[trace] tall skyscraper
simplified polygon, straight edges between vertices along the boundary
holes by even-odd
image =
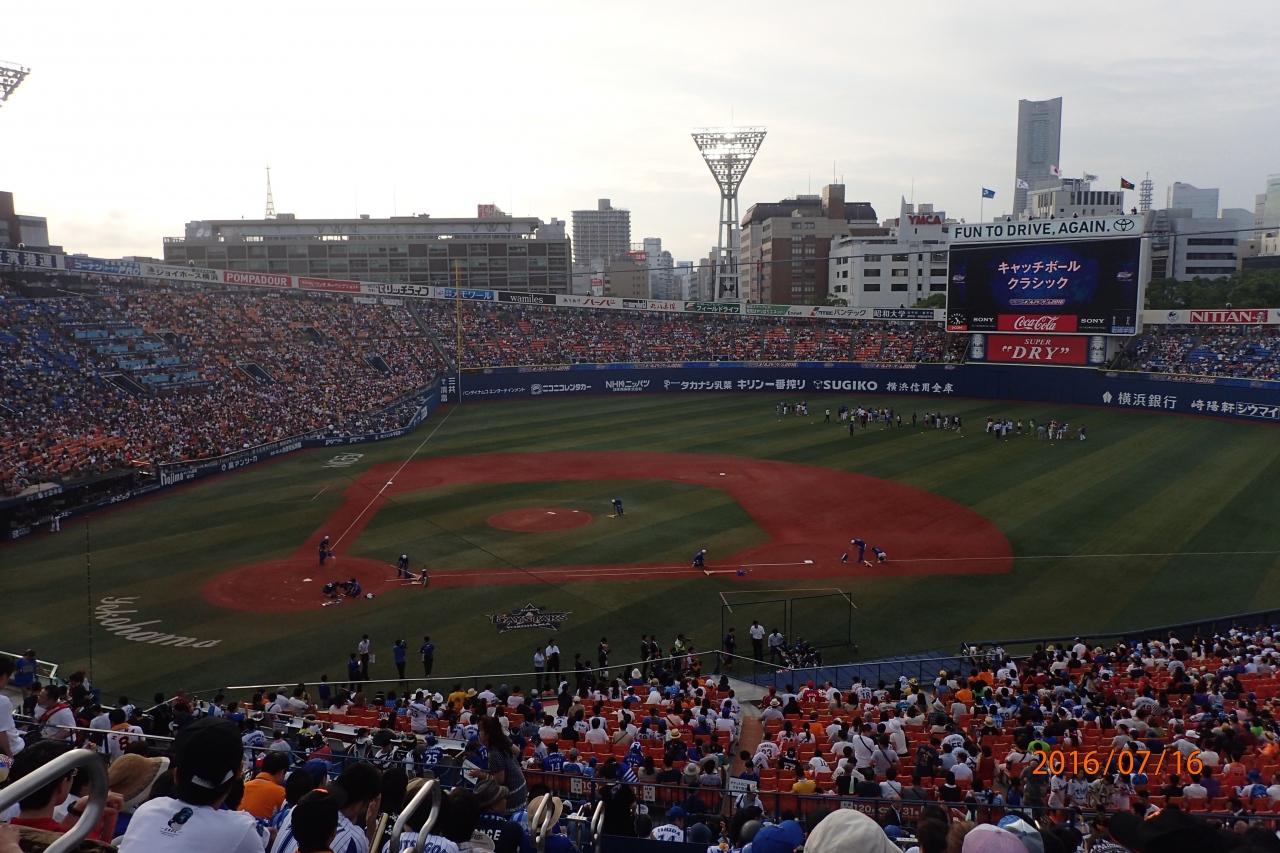
[[[597,209],[576,210],[572,211],[572,236],[574,263],[589,265],[601,270],[613,259],[626,256],[631,249],[630,210],[612,208],[609,198],[598,199]]]
[[[1266,181],[1266,192],[1256,195],[1256,224],[1269,228],[1280,226],[1280,173],[1268,175]]]
[[[1167,209],[1191,209],[1193,218],[1208,219],[1218,218],[1219,203],[1219,190],[1215,188],[1200,188],[1185,182],[1175,181],[1167,190]]]
[[[1013,205],[1013,216],[1020,216],[1026,206],[1028,190],[1035,188],[1036,182],[1059,177],[1053,173],[1060,165],[1061,128],[1062,118],[1062,97],[1042,101],[1018,100],[1018,124]]]

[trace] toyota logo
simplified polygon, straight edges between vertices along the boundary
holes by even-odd
[[[1136,225],[1132,219],[1125,218],[1117,220],[1114,224],[1114,228],[1118,231],[1125,232],[1131,231]]]

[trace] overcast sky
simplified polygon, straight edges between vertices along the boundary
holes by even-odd
[[[611,2],[219,2],[201,5],[123,2],[31,2],[6,5],[0,27],[0,58],[31,67],[29,79],[0,111],[0,188],[14,191],[19,212],[48,216],[52,241],[96,256],[161,255],[161,242],[197,218],[262,217],[265,198],[264,165],[271,163],[276,209],[303,217],[409,214],[474,216],[476,203],[491,202],[514,214],[565,218],[603,196],[632,211],[632,240],[657,235],[679,260],[698,260],[715,240],[719,196],[688,134],[693,127],[731,123],[767,125],[767,138],[741,190],[741,206],[821,189],[834,173],[845,180],[849,200],[870,200],[882,218],[895,215],[900,195],[933,202],[955,217],[977,218],[981,186],[997,190],[986,217],[1008,209],[1011,200],[1017,99],[1064,97],[1063,174],[1095,173],[1107,189],[1151,172],[1159,205],[1173,179],[1222,188],[1222,206],[1251,208],[1268,172],[1280,172],[1280,25],[1274,0],[1228,3],[1210,13],[1202,2],[947,3]]]

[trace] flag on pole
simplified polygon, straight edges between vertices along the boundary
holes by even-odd
[[[983,187],[981,191],[982,193],[982,198],[995,198],[996,195],[995,190]]]
[[[1088,181],[1095,181],[1099,179],[1099,178],[1096,174],[1084,173],[1083,180]]]
[[[1135,190],[1135,184],[1122,177],[1121,176],[1120,183],[1120,188],[1123,190]]]
[[[1061,177],[1061,171],[1058,165],[1051,165],[1050,170],[1051,174],[1055,177]]]
[[[1019,177],[1016,181],[1016,189],[1030,190],[1030,186],[1028,181]]]

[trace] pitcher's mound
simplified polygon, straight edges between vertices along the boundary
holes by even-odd
[[[516,532],[545,532],[569,529],[587,525],[593,520],[590,513],[580,510],[561,508],[525,508],[498,513],[488,518],[487,522],[490,526],[498,529]]]

